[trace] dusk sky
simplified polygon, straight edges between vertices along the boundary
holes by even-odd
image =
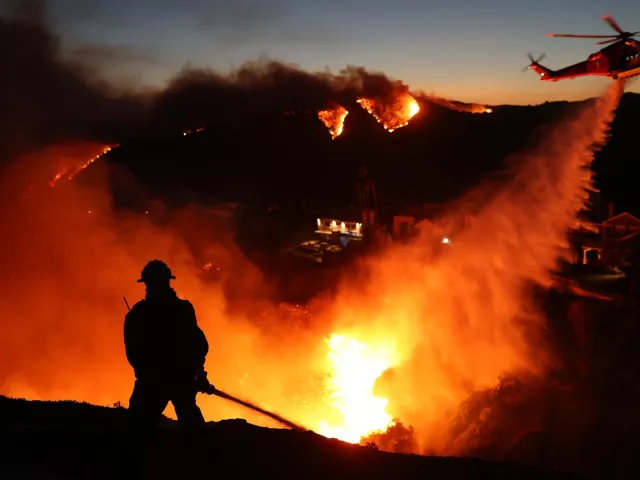
[[[295,64],[309,70],[330,69],[335,72],[350,64],[381,71],[418,89],[444,97],[468,102],[528,104],[552,100],[584,98],[601,92],[610,81],[602,78],[578,79],[555,83],[541,82],[532,71],[521,72],[528,62],[526,53],[547,54],[544,65],[553,70],[583,60],[598,48],[592,39],[557,39],[545,37],[547,32],[609,34],[614,32],[599,18],[604,14],[611,14],[626,31],[640,30],[640,2],[632,0],[446,0],[261,0],[181,0],[51,0],[50,16],[54,26],[68,48],[78,51],[100,51],[105,72],[113,78],[146,85],[160,86],[187,64],[225,71],[262,56]],[[640,92],[640,80],[636,80],[627,90]]]

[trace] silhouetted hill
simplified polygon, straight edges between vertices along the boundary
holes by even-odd
[[[345,105],[349,112],[342,135],[333,141],[314,111],[302,111],[286,115],[282,111],[231,123],[223,122],[196,134],[140,138],[126,141],[109,155],[109,161],[123,165],[153,194],[179,203],[190,200],[272,201],[328,205],[355,204],[353,187],[360,165],[367,165],[377,186],[381,205],[444,201],[457,197],[488,172],[502,167],[505,159],[545,133],[542,127],[558,120],[579,102],[554,102],[533,106],[495,106],[492,114],[473,114],[451,110],[420,98],[422,110],[407,126],[388,134],[366,111],[356,105]],[[623,98],[612,131],[611,141],[598,155],[595,166],[603,195],[624,207],[634,208],[636,201],[632,169],[637,147],[634,140],[636,117],[640,112],[640,95],[627,93]]]
[[[368,478],[488,479],[543,479],[580,478],[575,476],[543,471],[511,464],[459,458],[442,458],[392,454],[324,438],[315,434],[257,427],[240,420],[227,420],[209,424],[211,439],[211,458],[194,458],[193,452],[189,451],[171,421],[161,432],[147,478],[185,478],[185,467],[204,464],[200,471],[189,472],[202,477],[229,478]],[[25,478],[28,472],[35,478],[117,478],[118,463],[125,439],[122,425],[125,411],[121,408],[108,408],[70,402],[30,402],[0,397],[0,421],[4,443],[0,471],[3,478]]]

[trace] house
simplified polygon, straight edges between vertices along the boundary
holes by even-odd
[[[358,222],[353,219],[341,218],[326,217],[324,218],[317,218],[317,226],[316,233],[330,236],[335,234],[344,235],[358,239],[362,239],[362,223]]]
[[[433,203],[425,203],[421,205],[405,206],[399,209],[397,213],[393,216],[392,232],[394,240],[399,241],[405,241],[419,234],[420,231],[427,226],[427,224],[431,225],[431,220],[438,216],[444,209],[445,204]]]
[[[605,236],[618,239],[628,236],[628,235],[640,232],[640,220],[629,213],[625,212],[611,217],[603,222],[603,232]]]
[[[354,240],[361,240],[366,233],[363,223],[362,214],[358,209],[354,207],[343,209],[336,209],[319,212],[316,221],[316,228],[315,233],[327,239],[334,237],[337,241],[340,237],[344,237]]]
[[[627,212],[614,214],[613,204],[609,204],[609,217],[600,222],[596,221],[587,214],[583,214],[573,229],[573,239],[578,251],[577,263],[587,264],[598,263],[613,266],[620,266],[627,263],[627,258],[636,247],[636,243],[640,240],[640,219]]]
[[[393,216],[393,223],[392,228],[393,238],[397,240],[405,240],[413,237],[416,224],[423,219],[422,213],[419,207],[404,207],[399,210],[397,214]]]
[[[640,234],[640,220],[627,212],[625,212],[607,219],[602,226],[602,251],[601,260],[604,264],[621,266],[628,263],[628,259],[632,252],[637,246],[638,234]]]
[[[443,243],[450,243],[452,237],[455,237],[456,233],[468,227],[475,221],[470,209],[463,205],[458,205],[457,215],[450,215],[445,218],[443,215],[449,204],[441,203],[426,203],[420,206],[409,206],[401,208],[393,219],[393,238],[397,241],[405,241],[415,236],[422,235],[426,235],[432,238],[441,238]]]

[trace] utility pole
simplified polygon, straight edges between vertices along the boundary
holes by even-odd
[[[379,231],[378,204],[376,190],[374,182],[369,178],[367,167],[363,165],[360,169],[356,186],[359,205],[361,213],[363,233],[365,234],[365,241],[371,244],[376,242]]]

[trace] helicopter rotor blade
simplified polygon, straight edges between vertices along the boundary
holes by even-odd
[[[624,35],[625,33],[615,20],[609,15],[603,15],[602,18],[610,27],[621,35]]]
[[[554,37],[577,38],[618,38],[618,36],[616,35],[601,35],[579,34],[566,34],[554,33],[550,33],[546,35],[549,37]]]
[[[618,38],[614,38],[612,39],[599,42],[596,43],[596,45],[602,45],[614,43],[619,41],[619,39]]]

